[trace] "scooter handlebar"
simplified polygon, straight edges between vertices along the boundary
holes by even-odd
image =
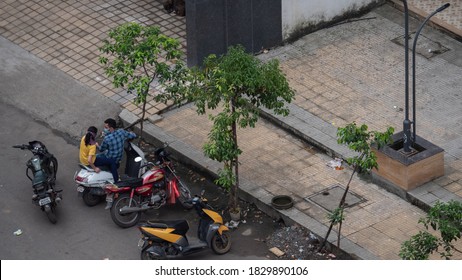
[[[213,207],[209,204],[208,203],[207,199],[203,197],[205,190],[202,190],[201,195],[196,195],[192,198],[189,200],[185,202],[190,203],[194,205],[199,204],[202,206],[200,207],[206,208],[211,210],[215,210],[214,207]]]
[[[11,146],[14,148],[18,148],[24,150],[25,149],[29,149],[29,145],[24,144],[22,145],[15,145]]]

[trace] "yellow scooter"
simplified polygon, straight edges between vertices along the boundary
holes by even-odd
[[[160,220],[141,223],[138,226],[142,236],[138,243],[141,250],[141,260],[158,259],[169,259],[182,257],[204,250],[202,249],[211,248],[213,252],[220,255],[228,252],[231,248],[231,241],[228,227],[224,226],[222,216],[218,213],[212,210],[212,207],[207,203],[207,199],[203,197],[204,191],[202,191],[200,196],[195,196],[191,201],[199,217],[198,236],[198,242],[194,243],[190,243],[186,235],[189,229],[189,223],[185,220],[178,220],[164,221]]]

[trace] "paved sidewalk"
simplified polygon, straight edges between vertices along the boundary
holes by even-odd
[[[101,66],[98,61],[99,52],[98,48],[102,46],[102,41],[107,38],[108,31],[123,23],[133,21],[146,25],[157,25],[165,35],[178,39],[183,47],[183,51],[186,51],[186,18],[166,13],[160,1],[152,0],[112,0],[108,1],[96,0],[62,1],[58,0],[29,0],[25,1],[9,0],[1,0],[0,5],[0,35],[54,66],[81,82],[135,113],[140,112],[132,103],[134,96],[121,89],[115,89],[105,75]],[[150,100],[146,107],[148,114],[154,114],[167,106]]]
[[[438,8],[446,3],[450,3],[451,6],[447,9],[433,16],[430,21],[429,24],[433,23],[436,27],[437,26],[453,36],[462,37],[462,2],[459,0],[448,1],[442,0],[407,0],[409,11],[413,16],[417,16],[423,19],[433,12]],[[403,4],[402,0],[388,0],[392,3],[397,6],[395,7],[401,8]]]
[[[290,106],[291,114],[285,118],[268,117],[271,121],[261,120],[255,128],[238,131],[240,146],[244,152],[240,158],[241,187],[244,197],[253,201],[270,213],[274,210],[269,206],[274,195],[286,194],[294,198],[296,207],[278,212],[284,219],[301,224],[323,237],[328,227],[327,212],[319,198],[323,192],[346,184],[352,169],[334,170],[327,166],[334,156],[346,157],[352,154],[345,148],[336,143],[336,128],[350,122],[365,123],[372,129],[380,131],[391,125],[398,131],[402,130],[404,94],[404,48],[391,40],[403,35],[403,29],[399,24],[400,13],[388,6],[384,6],[364,16],[362,20],[335,26],[306,36],[292,44],[271,50],[266,55],[260,55],[261,59],[277,58],[292,85],[297,92],[296,99]],[[462,67],[461,43],[434,30],[425,30],[422,38],[440,43],[451,50],[430,58],[419,55],[417,59],[417,82],[418,134],[445,149],[445,175],[409,193],[408,197],[430,207],[436,201],[462,200],[462,131],[460,110],[462,106],[460,95]],[[373,183],[366,177],[355,176],[351,184],[351,194],[357,195],[360,202],[347,210],[346,217],[342,230],[341,248],[360,259],[397,259],[401,244],[422,229],[417,222],[426,213],[405,199],[386,191]],[[195,165],[216,174],[221,165],[205,158],[201,151],[211,124],[206,116],[198,116],[192,106],[187,106],[163,115],[163,119],[148,128],[149,133],[159,140],[171,142],[171,147]],[[125,110],[121,117],[129,122],[136,119]],[[330,242],[335,242],[336,232],[330,235]],[[456,254],[453,259],[462,259],[462,255]],[[287,129],[297,135],[288,134]]]
[[[282,216],[286,221],[299,223],[323,237],[329,225],[326,218],[327,211],[316,202],[317,195],[327,189],[346,184],[352,169],[335,170],[326,166],[333,156],[347,157],[350,152],[344,147],[336,144],[336,128],[350,122],[365,123],[372,129],[380,130],[393,125],[397,131],[402,130],[404,95],[404,49],[398,44],[404,33],[402,26],[402,14],[386,4],[358,20],[340,24],[308,35],[293,43],[270,51],[260,59],[278,59],[292,86],[297,91],[296,100],[290,105],[291,113],[286,119],[267,116],[269,120],[259,120],[256,128],[239,131],[239,141],[244,152],[241,158],[241,185],[244,197],[255,202],[269,213]],[[7,0],[0,2],[0,36],[28,51],[124,107],[121,117],[130,123],[140,111],[130,103],[132,97],[122,91],[113,89],[97,62],[98,46],[108,30],[125,21],[136,20],[145,24],[162,24],[163,30],[184,41],[185,18],[165,14],[158,1],[143,0],[133,1],[40,1],[36,0],[22,1]],[[460,90],[462,86],[462,44],[452,38],[430,28],[425,28],[419,40],[419,50],[422,54],[417,55],[417,134],[445,149],[445,175],[408,194],[423,204],[431,205],[437,200],[462,199],[462,123]],[[417,220],[425,215],[424,211],[405,200],[373,184],[366,178],[356,176],[351,183],[351,192],[361,198],[359,203],[348,209],[342,231],[341,249],[362,259],[397,259],[401,243],[420,230]],[[147,131],[159,140],[171,142],[171,147],[188,162],[215,174],[221,166],[203,156],[201,149],[211,125],[206,116],[197,116],[192,106],[186,106],[162,115],[163,119],[146,127]],[[296,205],[288,210],[276,211],[269,206],[272,196],[282,194],[292,195]],[[460,13],[442,19],[460,32]],[[150,102],[148,112],[153,115],[164,106]],[[435,0],[417,1],[430,4],[431,10],[441,4]],[[460,11],[461,1],[455,1],[449,10]],[[442,54],[435,54],[427,50],[441,47]],[[412,21],[411,26],[414,31],[419,22]],[[335,242],[336,233],[332,232],[330,241]],[[462,254],[456,254],[453,259],[462,259]],[[460,241],[457,248],[462,249]]]

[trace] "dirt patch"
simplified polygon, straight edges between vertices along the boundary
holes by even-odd
[[[268,237],[267,244],[269,248],[275,247],[282,251],[285,254],[277,258],[279,259],[292,260],[292,259],[303,260],[330,260],[337,259],[341,260],[352,259],[351,257],[343,253],[337,254],[327,250],[319,251],[320,242],[317,237],[312,234],[309,230],[300,226],[297,225],[289,227],[283,227],[275,231]]]
[[[262,241],[265,243],[268,250],[267,258],[270,259],[293,260],[346,260],[353,259],[352,257],[342,251],[336,252],[326,249],[319,251],[320,243],[319,239],[307,229],[299,225],[286,226],[280,221],[273,220],[267,215],[261,211],[253,204],[241,201],[241,204],[245,210],[244,219],[247,223],[251,223],[255,224],[262,223],[273,223],[273,230],[267,232],[266,238]]]

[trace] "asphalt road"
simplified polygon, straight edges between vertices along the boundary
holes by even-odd
[[[0,225],[0,259],[21,260],[64,260],[139,259],[137,244],[140,235],[137,228],[122,229],[114,224],[103,203],[94,207],[87,207],[77,196],[73,176],[77,168],[78,148],[64,138],[62,134],[52,130],[45,124],[33,119],[24,112],[0,102],[0,124],[2,128],[0,146]],[[33,140],[42,141],[57,158],[59,163],[57,178],[57,187],[63,189],[63,200],[57,209],[58,224],[51,224],[40,208],[31,202],[32,190],[31,184],[25,174],[25,163],[32,156],[30,152],[11,148],[12,145],[26,143]],[[241,224],[232,233],[233,246],[230,252],[222,256],[214,255],[210,250],[191,256],[192,259],[266,259],[271,254],[263,240],[277,227],[276,223],[259,211],[252,211],[247,218],[247,223]],[[169,206],[158,211],[154,210],[144,215],[142,219],[179,219],[183,217],[190,221],[190,236],[195,235],[195,211],[185,211],[179,206]],[[182,176],[194,193],[198,193],[204,187],[211,203],[219,203],[220,194],[211,183],[195,174],[184,169]],[[22,234],[18,236],[12,233],[21,228]]]

